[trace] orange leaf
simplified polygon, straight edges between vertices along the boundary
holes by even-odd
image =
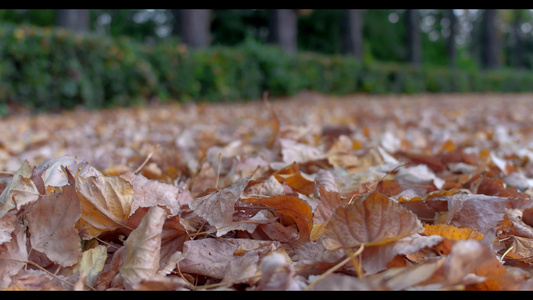
[[[276,179],[281,183],[285,182],[288,186],[292,188],[293,190],[302,194],[309,195],[313,192],[314,182],[307,179],[302,176],[300,172],[298,172],[288,177],[279,176],[281,175],[275,175]]]
[[[251,202],[265,206],[275,208],[277,213],[289,217],[294,220],[299,231],[299,241],[308,241],[312,226],[312,220],[313,216],[311,206],[305,201],[297,197],[282,195],[283,196],[278,196],[261,199],[251,198],[246,199]]]
[[[450,239],[455,240],[472,239],[481,240],[484,236],[482,233],[478,232],[471,228],[460,228],[452,225],[444,224],[439,224],[435,225],[426,224],[424,227],[424,234],[429,236],[430,235],[438,235]]]
[[[404,207],[385,196],[376,192],[372,192],[368,197],[361,201],[339,207],[331,217],[325,229],[323,242],[325,247],[330,250],[342,248],[353,248],[358,247],[363,244],[368,245],[378,245],[387,243],[423,231],[423,226],[414,214],[404,208]]]

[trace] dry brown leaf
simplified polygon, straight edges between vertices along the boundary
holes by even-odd
[[[0,279],[0,289],[5,289],[10,285],[12,280],[11,276],[16,274],[23,269],[28,258],[28,255],[25,230],[24,226],[18,225],[11,234],[11,238],[9,242],[5,242],[0,245],[0,273],[3,274]]]
[[[368,197],[361,201],[339,207],[331,217],[325,229],[323,242],[326,248],[332,250],[341,248],[350,249],[357,248],[363,244],[368,246],[384,244],[423,231],[423,226],[413,213],[409,212],[399,204],[388,198],[376,192],[372,192]]]
[[[62,191],[53,194],[41,196],[37,202],[33,205],[27,215],[28,225],[30,236],[30,241],[32,248],[45,254],[48,258],[64,267],[73,265],[77,263],[82,254],[80,239],[75,226],[81,215],[81,209],[74,184],[75,180],[68,170],[65,167],[63,170],[67,173],[68,183],[62,187]]]
[[[319,169],[316,174],[314,183],[314,187],[313,194],[314,192],[314,197],[318,199],[320,195],[320,194],[317,188],[318,186],[322,186],[329,192],[337,192],[338,194],[338,189],[333,174],[328,170],[323,169]]]
[[[119,269],[120,273],[125,280],[125,284],[127,289],[135,288],[136,285],[144,279],[150,279],[155,276],[160,266],[161,232],[167,215],[166,211],[162,208],[156,206],[150,208],[140,224],[139,227],[132,231],[125,243],[126,253],[122,264]]]
[[[133,199],[133,188],[131,184],[125,180],[117,176],[112,177],[102,176],[91,176],[86,178],[79,176],[76,179],[76,191],[80,201],[82,213],[79,223],[78,228],[83,239],[90,239],[96,237],[104,232],[125,227],[129,216],[131,212],[131,206]]]
[[[290,263],[290,259],[286,254],[275,252],[262,259],[260,268],[261,270],[261,279],[258,284],[257,290],[302,290],[306,285],[305,281],[296,276],[293,266]]]
[[[316,186],[318,197],[320,201],[314,211],[313,220],[314,224],[323,224],[328,221],[338,207],[348,203],[350,199],[345,199],[341,197],[339,193],[326,190],[326,188],[322,186],[317,184]]]
[[[263,257],[274,251],[280,247],[280,243],[276,242],[247,239],[203,239],[199,240],[193,240],[185,242],[183,250],[184,258],[180,260],[178,268],[182,273],[197,274],[213,278],[222,279],[226,276],[233,278],[239,274],[234,271],[230,274],[226,275],[226,271],[234,268],[233,265],[240,261],[244,253],[254,253],[260,257]],[[243,274],[254,274],[258,265],[246,266],[253,269],[246,269]],[[254,255],[250,254],[249,258],[253,260]]]
[[[166,207],[169,211],[171,216],[177,215],[180,210],[181,205],[186,205],[193,199],[188,189],[181,189],[175,186],[157,181],[148,179],[142,175],[131,172],[120,174],[119,176],[131,184],[133,188],[133,202],[131,203],[130,216],[136,211],[138,207],[150,207],[158,205]]]
[[[442,237],[434,235],[432,236],[422,236],[418,234],[413,234],[390,243],[374,246],[370,246],[365,248],[362,254],[362,264],[365,271],[365,275],[369,275],[377,273],[386,269],[388,263],[397,255],[411,254],[427,247],[432,247],[443,241]]]
[[[221,236],[234,229],[230,226],[234,224],[233,219],[233,215],[235,211],[234,205],[239,199],[251,177],[249,176],[238,180],[226,188],[219,190],[214,193],[194,199],[189,205],[189,206],[195,213],[203,218],[211,225],[217,229],[217,236]]]
[[[453,213],[453,217],[449,218],[452,225],[471,228],[478,231],[483,234],[496,227],[498,223],[502,220],[509,202],[508,198],[478,194],[472,195],[456,194],[447,198],[449,208],[459,207],[459,210]]]
[[[39,197],[39,193],[34,183],[31,179],[32,173],[32,169],[27,161],[25,161],[16,173],[13,176],[12,180],[0,195],[0,205],[2,205],[0,212],[0,218],[4,216],[9,211],[15,208],[19,211],[23,205],[36,201]]]
[[[1,218],[0,219],[0,245],[11,240],[11,234],[15,229],[17,225],[17,217],[13,211],[6,214]]]
[[[293,220],[297,227],[299,232],[298,241],[300,242],[309,241],[310,234],[313,223],[313,217],[311,207],[307,202],[297,197],[289,196],[276,196],[272,197],[259,199],[253,198],[248,198],[247,200],[253,203],[264,206],[274,208],[276,213],[288,217]],[[268,225],[272,226],[277,223]]]

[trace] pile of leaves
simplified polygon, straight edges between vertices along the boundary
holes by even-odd
[[[48,115],[12,117],[1,120],[0,165],[3,169],[0,202],[0,286],[5,290],[418,290],[525,290],[533,288],[531,265],[533,258],[533,139],[531,95],[362,96],[335,98],[304,92],[295,98],[232,105],[169,105],[90,112],[80,110]]]

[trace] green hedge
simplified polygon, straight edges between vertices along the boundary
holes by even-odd
[[[48,110],[58,108],[72,108],[79,105],[92,109],[113,106],[140,104],[154,97],[163,100],[194,101],[229,101],[258,99],[265,90],[272,96],[291,96],[305,89],[331,94],[370,93],[404,93],[411,94],[425,92],[439,93],[460,92],[529,92],[533,86],[533,73],[522,70],[468,71],[456,69],[421,67],[391,63],[362,63],[351,57],[337,55],[331,56],[309,53],[285,54],[280,48],[248,40],[236,47],[214,47],[193,51],[176,41],[172,41],[149,46],[138,44],[126,38],[114,39],[89,35],[79,36],[65,30],[24,26],[1,25],[0,30],[0,114],[6,115],[8,106],[12,104],[22,105],[38,110]]]

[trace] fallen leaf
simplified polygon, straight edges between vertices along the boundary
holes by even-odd
[[[325,228],[323,243],[327,249],[332,250],[341,248],[350,249],[356,248],[364,244],[367,246],[384,244],[423,231],[422,225],[415,215],[407,210],[397,203],[387,197],[373,191],[365,200],[342,206],[336,209]]]
[[[5,289],[10,286],[13,276],[23,269],[26,264],[28,257],[25,228],[19,224],[11,234],[11,238],[9,242],[5,242],[0,245],[0,271],[3,275],[0,279],[0,289]]]
[[[103,269],[107,258],[107,249],[105,245],[101,245],[94,248],[84,251],[78,264],[74,268],[74,272],[77,272],[81,278],[85,278],[87,285],[92,286],[96,283],[96,280],[98,276]]]
[[[214,193],[194,199],[189,205],[189,206],[195,213],[203,218],[211,225],[217,229],[217,236],[220,236],[234,229],[229,226],[234,224],[233,219],[233,215],[235,211],[234,205],[239,199],[251,177],[249,176],[238,180],[226,188],[219,190]]]
[[[155,275],[159,269],[160,259],[161,235],[163,225],[167,215],[166,211],[159,207],[155,206],[150,208],[148,212],[144,217],[141,223],[128,237],[125,243],[126,253],[122,264],[119,269],[120,273],[125,280],[126,288],[134,289],[136,285],[144,279],[149,279]]]
[[[117,176],[112,177],[102,176],[91,176],[86,178],[79,176],[76,179],[76,191],[81,205],[82,215],[79,221],[78,228],[80,234],[83,239],[90,239],[96,237],[104,232],[125,227],[129,216],[131,212],[131,206],[133,199],[133,188],[131,184],[125,180]]]
[[[442,241],[442,237],[436,235],[428,236],[424,236],[417,234],[411,235],[386,244],[366,247],[362,254],[362,264],[365,271],[365,276],[375,274],[386,269],[389,262],[397,255],[402,255],[414,253],[427,247],[430,248],[436,245]]]
[[[239,261],[243,255],[241,253],[244,248],[246,253],[256,253],[259,257],[263,257],[280,247],[279,242],[263,241],[247,239],[202,239],[200,240],[193,240],[185,242],[183,250],[184,258],[178,262],[178,268],[183,273],[196,274],[218,279],[223,279],[226,275],[226,271]],[[246,274],[256,274],[253,268],[244,272]],[[253,267],[257,269],[258,265],[247,266],[247,268]]]
[[[299,232],[298,242],[309,241],[309,239],[313,220],[313,216],[310,205],[305,201],[297,197],[291,196],[275,196],[273,197],[259,199],[253,198],[248,198],[247,201],[268,207],[274,208],[276,213],[288,217],[293,220],[297,227]]]
[[[465,227],[457,227],[452,225],[446,224],[438,224],[434,225],[428,224],[424,224],[424,234],[429,236],[430,235],[436,235],[444,237],[449,239],[456,240],[462,240],[471,239],[480,240],[485,236],[479,232],[478,232],[471,228]]]
[[[44,253],[47,257],[65,267],[74,265],[78,261],[82,254],[80,240],[78,233],[75,226],[81,215],[81,209],[74,184],[75,180],[68,170],[64,167],[63,171],[67,173],[68,184],[63,186],[61,192],[57,192],[53,194],[40,196],[39,200],[33,205],[27,215],[28,225],[30,236],[30,242],[33,249]]]
[[[167,208],[169,211],[171,216],[177,215],[180,210],[181,205],[185,205],[192,201],[192,197],[188,189],[182,190],[175,186],[157,181],[148,179],[142,175],[131,172],[127,172],[118,176],[130,183],[133,189],[133,199],[130,210],[130,216],[136,211],[138,207],[150,207],[158,205]]]
[[[23,205],[36,201],[39,197],[39,193],[34,183],[31,179],[32,169],[27,161],[24,161],[23,165],[19,169],[13,176],[13,179],[0,195],[0,205],[2,205],[0,212],[0,218],[4,216],[9,211],[15,208],[19,211]]]

